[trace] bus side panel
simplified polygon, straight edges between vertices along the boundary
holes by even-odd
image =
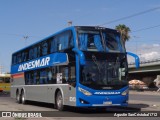
[[[20,93],[21,90],[23,85],[25,85],[24,77],[24,73],[18,73],[20,74],[16,74],[12,75],[11,84],[11,89],[10,94],[12,98],[16,98],[16,92],[18,89]]]
[[[54,103],[55,99],[55,95],[56,89],[60,89],[61,88],[57,85],[49,84],[44,84],[42,85],[28,85],[24,86],[25,92],[25,96],[27,100],[42,102],[51,103],[55,104]]]
[[[66,86],[63,85],[61,86],[60,87],[63,92],[62,95],[63,93],[64,99],[64,105],[72,106],[76,106],[76,91],[75,87],[71,86],[72,85],[68,85]]]
[[[25,85],[24,87],[25,95],[25,99],[28,100],[35,101],[44,102],[48,102],[47,95],[47,86],[45,85]]]
[[[55,99],[56,95],[55,96],[56,90],[60,90],[64,99],[64,105],[73,106],[77,105],[76,104],[75,89],[74,87],[67,84],[44,84],[42,85],[19,85],[19,87],[13,86],[11,89],[12,92],[11,97],[16,98],[16,90],[18,89],[20,91],[23,89],[25,93],[25,98],[26,100],[42,102],[51,103],[55,104],[53,103],[55,103]]]
[[[20,73],[12,75],[11,85],[25,85],[24,74],[25,73]]]
[[[17,88],[13,86],[11,86],[10,97],[15,98],[16,98],[16,92]]]

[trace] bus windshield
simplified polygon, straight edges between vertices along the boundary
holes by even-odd
[[[116,51],[120,52],[124,52],[124,48],[120,39],[120,35],[119,33],[115,31],[113,32],[114,31],[104,30],[79,30],[78,33],[78,40],[79,38],[78,43],[79,49],[83,51],[99,51],[104,52],[108,51],[112,52]]]
[[[107,61],[108,60],[100,60],[99,58],[97,61],[94,55],[91,60],[87,60],[85,64],[86,65],[81,66],[81,76],[80,83],[91,88],[98,89],[117,89],[126,86],[128,84],[126,78],[127,72],[126,74],[127,68],[127,64],[125,60],[118,60],[111,59]]]

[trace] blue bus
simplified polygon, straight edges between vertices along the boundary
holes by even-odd
[[[20,50],[12,54],[11,74],[11,97],[16,99],[17,102],[24,104],[28,101],[36,101],[49,103],[53,103],[56,108],[61,111],[67,107],[65,106],[84,107],[94,107],[123,106],[128,106],[128,90],[129,88],[127,78],[128,71],[127,54],[135,57],[136,64],[137,68],[139,64],[139,59],[137,55],[126,51],[121,39],[119,32],[115,30],[102,27],[92,26],[71,26],[46,38]]]

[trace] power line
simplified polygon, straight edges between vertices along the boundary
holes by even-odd
[[[18,34],[6,33],[0,33],[0,34],[8,36],[16,36],[25,38],[27,36],[27,38],[32,37],[36,38],[40,38],[40,36],[30,36],[26,35]]]
[[[159,7],[157,7],[147,10],[133,14],[128,16],[117,19],[107,22],[104,23],[97,26],[101,26],[112,23],[123,20],[131,18],[137,16],[151,12],[156,10],[160,9],[160,5]]]
[[[158,27],[160,27],[160,23],[159,25],[152,26],[140,29],[133,31],[131,32],[137,32],[146,30],[151,29]]]
[[[25,35],[18,34],[6,33],[0,33],[0,34],[10,36],[19,36],[23,37]]]
[[[97,8],[93,9],[89,9],[92,10],[87,12],[87,14],[85,10],[85,14],[83,14],[79,16],[75,17],[72,19],[69,18],[69,20],[73,21],[73,23],[78,20],[81,20],[88,17],[89,15],[89,18],[92,14],[96,14],[94,13],[98,11],[98,10],[102,10],[103,8]],[[114,2],[109,5],[110,7],[113,3],[114,6],[116,2],[116,4],[122,1],[117,1],[111,0]],[[67,17],[69,16],[66,16],[67,20],[68,18]],[[106,8],[104,8],[104,9],[105,9]]]

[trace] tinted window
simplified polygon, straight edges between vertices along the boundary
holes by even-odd
[[[53,38],[50,43],[51,44],[50,51],[52,53],[57,51],[58,49],[58,39]]]
[[[39,84],[39,71],[34,71],[33,76],[33,84]]]
[[[86,31],[80,30],[78,34],[78,38],[79,40],[78,45],[80,50],[91,51],[104,51],[103,45],[102,42],[101,35],[99,31]]]
[[[48,44],[45,40],[45,42],[43,42],[41,46],[42,52],[42,56],[45,55],[49,54],[48,53]]]
[[[34,83],[33,80],[33,71],[29,72],[28,71],[25,75],[25,81],[27,85],[32,85]]]
[[[119,50],[118,44],[121,44],[119,43],[120,39],[119,41],[120,37],[116,34],[112,33],[103,33],[104,38],[106,43],[106,45],[109,50]]]
[[[22,52],[22,61],[27,61],[29,56],[28,55],[28,51],[26,50]]]
[[[61,68],[60,66],[60,70],[58,74],[61,74],[62,76],[61,82],[63,83],[67,83],[69,78],[69,71],[68,67],[66,67],[62,66]],[[59,83],[60,83],[60,82],[59,81]]]
[[[47,77],[47,73],[46,69],[42,69],[40,72],[40,84],[47,84],[48,82]]]
[[[37,57],[40,57],[42,54],[42,50],[40,45],[37,45]]]
[[[63,33],[59,36],[59,50],[63,50],[69,48],[73,46],[73,38],[71,32],[72,31],[68,31]]]
[[[22,62],[21,53],[18,53],[17,58],[17,63],[18,63]]]
[[[67,31],[67,32],[62,33],[54,37],[51,41],[51,45],[50,49],[51,53],[54,52],[55,52],[59,50],[63,50],[73,47],[73,36],[71,31]]]
[[[42,49],[41,51],[41,49],[39,44],[37,45],[36,45],[31,49],[29,53],[30,57],[30,59],[35,59],[39,57],[40,57]]]
[[[36,45],[33,50],[34,52],[34,53],[33,57],[36,58],[38,57],[38,49]]]
[[[56,52],[59,50],[63,50],[73,47],[73,36],[71,31],[68,31],[61,33],[51,38],[50,38],[47,40],[35,45],[28,49],[26,49],[18,53],[13,55],[12,62],[12,64],[16,64],[27,61],[28,60],[30,60],[38,58],[38,57],[46,55],[51,53]]]
[[[69,66],[65,66],[55,67],[51,67],[44,69],[40,69],[32,71],[26,72],[25,73],[25,84],[27,85],[42,84],[56,84],[56,83],[58,84],[59,82],[56,81],[60,78],[57,77],[58,74],[61,74],[62,76],[62,80],[61,78],[62,82],[61,83],[68,83],[75,82],[75,66],[71,66],[73,65]]]
[[[51,67],[50,68],[49,67],[47,71],[47,75],[48,83],[51,84],[55,84],[56,82],[56,67]]]
[[[120,37],[119,33],[106,30],[79,30],[78,33],[78,45],[80,50],[87,51],[101,51],[106,52],[104,51],[108,52],[109,50],[109,52],[116,51],[124,52],[124,49],[121,43]]]
[[[75,78],[76,80],[75,75],[75,68],[74,63],[73,65],[67,66],[60,66],[58,72],[58,73],[62,75],[62,83],[70,83],[73,82],[71,83],[75,82]]]
[[[34,49],[31,48],[29,51],[29,60],[33,59],[34,57]]]

